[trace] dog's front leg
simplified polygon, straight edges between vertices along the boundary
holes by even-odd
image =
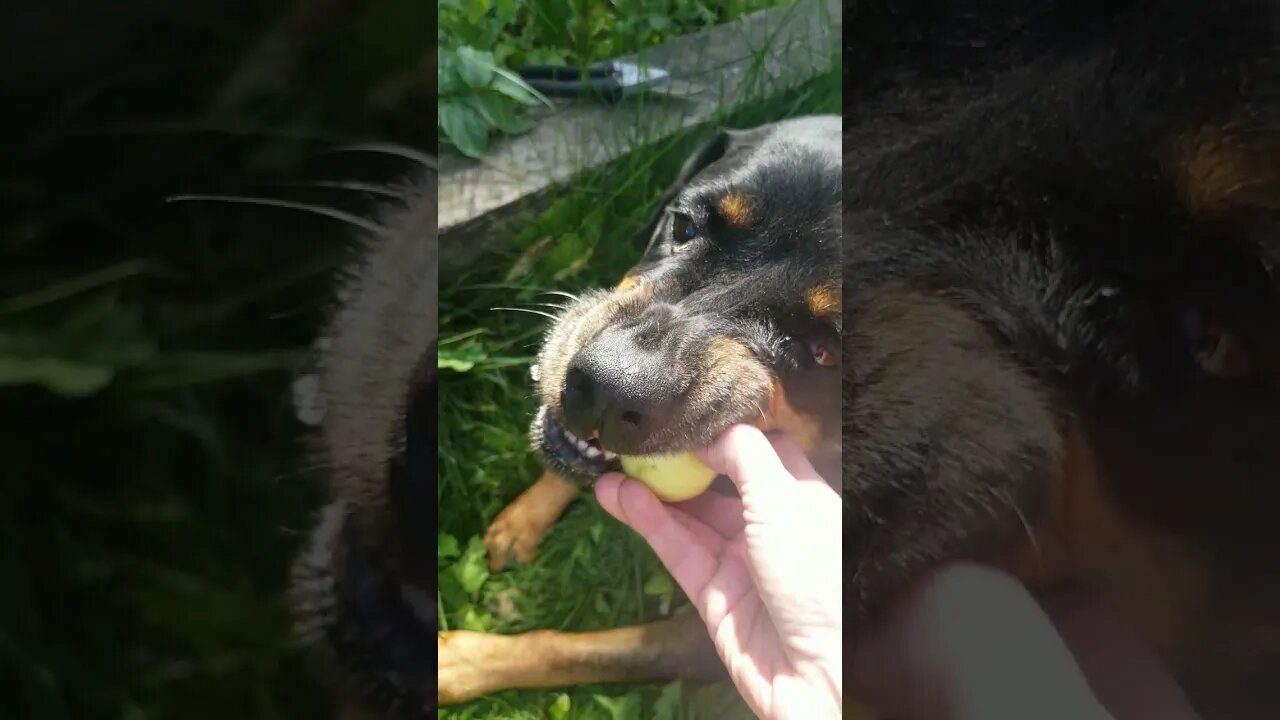
[[[597,632],[534,631],[522,634],[506,635],[447,630],[438,634],[438,698],[441,705],[456,704],[502,690],[557,688],[599,683],[655,682],[681,678],[714,681],[728,678],[700,616],[687,608],[671,618],[647,624]]]
[[[528,564],[535,558],[541,541],[567,507],[580,494],[580,488],[551,472],[545,472],[537,481],[503,509],[489,526],[484,539],[491,570],[497,572],[514,563]]]

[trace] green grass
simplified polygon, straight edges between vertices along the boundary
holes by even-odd
[[[736,19],[759,10],[791,4],[797,0],[444,0],[440,3],[439,44],[439,138],[468,156],[483,157],[490,133],[519,134],[533,126],[523,110],[546,100],[536,96],[511,72],[531,63],[575,67],[639,52],[675,37]]]
[[[562,300],[543,293],[613,285],[639,255],[631,240],[689,152],[718,124],[742,127],[801,114],[840,111],[840,75],[835,70],[782,97],[749,105],[698,131],[624,157],[601,171],[559,190],[549,210],[511,223],[512,242],[457,279],[443,278],[440,298],[441,350],[439,507],[442,543],[439,569],[441,617],[446,627],[514,633],[535,628],[591,630],[659,619],[684,600],[642,540],[603,513],[589,492],[575,502],[545,540],[539,558],[531,565],[490,576],[481,541],[489,520],[542,472],[524,435],[535,408],[528,368],[548,321],[536,315],[492,310],[496,307],[531,307]],[[674,683],[668,685],[588,687],[546,692],[509,691],[441,711],[439,717],[448,720],[514,718],[600,718],[609,720],[750,717],[731,688]],[[644,128],[629,128],[635,138],[645,138]]]

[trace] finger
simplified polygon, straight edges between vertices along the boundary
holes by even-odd
[[[1098,698],[1118,718],[1164,718],[1168,720],[1197,720],[1197,716],[1186,696],[1153,646],[1145,640],[1100,598],[1073,592],[1042,599],[1041,603],[1081,668]]]
[[[612,516],[619,521],[626,522],[617,503],[618,486],[627,478],[622,473],[610,472],[599,477],[593,487],[596,496],[602,507]]]
[[[736,497],[727,497],[713,493],[705,493],[689,500],[668,504],[669,508],[680,511],[676,516],[688,528],[711,546],[720,547],[724,540],[740,533],[743,526],[741,499]],[[604,509],[617,519],[627,523],[617,503],[618,485],[627,480],[635,481],[621,473],[611,472],[600,477],[595,484],[597,495]]]
[[[958,563],[934,571],[907,587],[877,619],[856,638],[848,654],[852,692],[883,715],[910,720],[928,718],[975,720],[991,718],[1055,717],[1097,720],[1110,717],[1095,698],[1071,654],[1031,595],[1013,577],[978,565]]]
[[[676,518],[671,508],[659,501],[647,487],[618,473],[610,473],[600,478],[596,484],[597,497],[606,511],[629,526],[644,538],[688,598],[703,598],[703,591],[714,575],[718,562],[712,547],[708,546],[701,537]],[[706,609],[699,607],[700,614]]]
[[[711,527],[723,538],[733,537],[741,532],[744,525],[742,499],[735,496],[727,496],[712,492],[705,492],[691,499],[671,504],[671,506]]]
[[[702,461],[718,473],[726,475],[735,483],[744,502],[756,507],[764,507],[772,498],[781,497],[784,492],[794,488],[796,480],[783,464],[772,444],[758,428],[739,424],[731,427],[719,436],[709,448],[698,449],[697,453]]]
[[[678,522],[691,532],[706,549],[709,554],[719,557],[727,541],[727,537],[719,532],[715,527],[704,522],[700,519],[684,512],[679,508],[668,506],[671,516]]]
[[[766,435],[772,445],[782,464],[787,471],[798,480],[802,482],[811,482],[816,481],[826,485],[826,480],[821,477],[815,469],[802,449],[787,435],[780,433]]]

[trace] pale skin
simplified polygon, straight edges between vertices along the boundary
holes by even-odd
[[[614,472],[599,479],[595,493],[605,509],[645,537],[702,616],[733,681],[756,714],[765,718],[840,718],[842,711],[842,617],[840,572],[841,507],[838,495],[815,471],[795,444],[780,444],[776,450],[758,429],[737,425],[712,447],[697,454],[712,469],[734,479],[742,499],[707,493],[674,506],[661,503],[644,485]]]
[[[930,571],[892,599],[886,611],[844,652],[841,589],[841,505],[838,495],[813,469],[800,449],[784,437],[770,437],[744,424],[728,429],[712,447],[697,452],[705,464],[734,480],[742,499],[708,493],[683,503],[663,504],[641,483],[615,472],[600,478],[595,489],[604,509],[645,537],[700,614],[739,692],[757,715],[768,720],[842,718],[845,655],[853,693],[880,717],[898,720],[995,720],[1034,717],[1050,720],[1199,720],[1152,648],[1096,598],[1077,594],[1036,599],[1012,577],[991,568],[959,562]]]

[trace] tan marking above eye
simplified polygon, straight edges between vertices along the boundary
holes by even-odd
[[[730,192],[719,199],[716,205],[717,211],[723,219],[731,225],[740,226],[747,224],[751,219],[751,210],[749,202],[743,194],[736,192]]]
[[[824,317],[840,314],[842,304],[841,297],[841,288],[837,285],[826,284],[812,287],[806,294],[806,304],[813,317]]]
[[[1273,142],[1260,142],[1241,126],[1229,124],[1222,126],[1210,126],[1175,140],[1170,170],[1172,179],[1184,202],[1193,213],[1214,212],[1230,206],[1253,205],[1269,208],[1280,207],[1280,173],[1277,169],[1277,145]]]
[[[626,290],[635,286],[641,282],[640,277],[632,275],[628,275],[623,277],[617,286],[617,290]]]

